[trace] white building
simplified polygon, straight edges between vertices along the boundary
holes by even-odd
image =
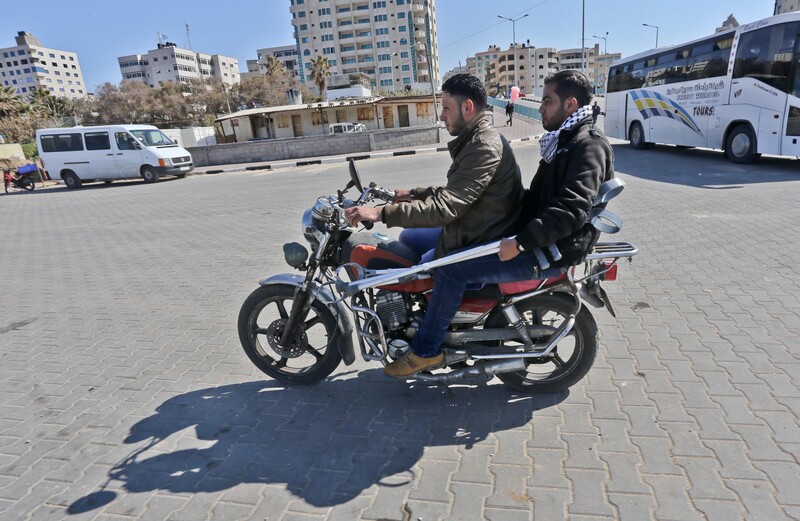
[[[493,63],[498,59],[501,49],[495,45],[491,45],[487,51],[476,53],[474,56],[467,58],[467,66],[469,73],[483,81],[485,88],[489,86]]]
[[[460,74],[464,74],[469,73],[469,66],[457,66],[445,73],[442,77],[442,83],[446,82],[450,77]]]
[[[235,84],[240,82],[238,59],[217,54],[213,55],[195,52],[191,50],[179,48],[173,43],[158,43],[157,49],[148,51],[145,55],[137,54],[117,57],[123,80],[139,81],[155,88],[159,87],[165,82],[180,82],[185,83],[191,80],[206,79],[216,79],[227,85]]]
[[[257,50],[257,60],[247,60],[247,73],[243,73],[242,78],[253,75],[264,75],[267,71],[267,60],[272,56],[278,58],[283,64],[286,70],[295,77],[299,79],[300,71],[298,65],[296,45],[283,46],[260,49]]]
[[[541,95],[546,77],[558,71],[558,57],[555,48],[537,48],[532,46],[528,43],[518,43],[515,48],[510,46],[505,50],[501,50],[497,45],[490,46],[488,50],[477,54],[467,60],[470,73],[482,79],[487,89],[495,87],[502,93],[506,93],[510,86],[517,85],[525,95]]]
[[[373,87],[395,90],[406,87],[430,91],[432,83],[437,91],[440,85],[439,76],[435,0],[327,0],[323,2],[315,0],[290,0],[290,9],[299,60],[301,64],[300,81],[315,89],[311,76],[311,61],[319,55],[328,59],[333,74],[345,74],[362,73],[367,74]]]
[[[0,49],[0,84],[13,88],[18,95],[25,97],[37,89],[45,89],[55,96],[69,98],[85,98],[88,93],[76,53],[43,47],[39,39],[28,32],[20,31],[15,38],[16,46]]]

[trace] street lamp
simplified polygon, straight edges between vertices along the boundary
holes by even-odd
[[[658,39],[659,27],[655,25],[651,25],[646,23],[644,23],[641,25],[649,27],[654,28],[656,29],[656,33],[655,48],[658,48]]]
[[[517,69],[518,71],[517,60],[516,40],[515,31],[515,22],[519,20],[530,15],[527,14],[516,18],[510,18],[498,15],[499,18],[512,22],[512,32],[514,55],[514,85],[517,85]]]
[[[593,35],[593,38],[600,39],[604,40],[603,63],[603,79],[606,83],[608,80],[607,75],[608,63],[607,48],[607,44],[608,32],[606,32],[604,36]],[[603,89],[605,95],[605,85]]]
[[[393,92],[396,96],[397,90],[397,83],[395,79],[395,69],[399,67],[394,65],[395,59],[398,55],[398,52],[394,52],[391,54],[392,74],[392,78]]]

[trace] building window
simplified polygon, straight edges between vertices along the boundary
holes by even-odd
[[[359,121],[369,121],[374,119],[374,113],[372,107],[358,107],[357,112],[357,117]]]
[[[321,16],[330,15],[331,13],[331,9],[329,8],[323,8],[318,10],[318,15]]]
[[[289,124],[289,117],[286,115],[278,115],[277,118],[277,123],[279,128],[288,128]]]
[[[384,15],[377,15],[374,17],[374,21],[377,22],[388,21],[388,15],[382,14]]]
[[[402,19],[404,19],[406,17],[406,13],[405,12],[401,12],[397,14],[397,18]]]

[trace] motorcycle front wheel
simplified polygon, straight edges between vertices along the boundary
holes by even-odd
[[[306,385],[314,383],[330,375],[341,362],[341,356],[333,342],[337,329],[336,319],[324,303],[315,299],[310,307],[309,313],[299,328],[297,335],[288,346],[279,342],[293,303],[296,287],[288,284],[277,284],[260,287],[251,293],[242,306],[238,321],[239,336],[243,349],[251,361],[262,371],[279,382],[291,385]]]
[[[496,375],[504,384],[518,391],[529,393],[557,393],[562,392],[582,379],[593,365],[597,352],[597,325],[590,312],[583,305],[576,316],[576,322],[571,332],[562,339],[546,359],[530,359],[525,371],[502,373]],[[570,296],[553,294],[539,296],[514,304],[527,325],[545,325],[555,329],[568,319],[574,308],[574,302]],[[498,308],[491,313],[486,322],[486,327],[504,327],[509,324]],[[547,338],[534,338],[534,343],[543,343]]]

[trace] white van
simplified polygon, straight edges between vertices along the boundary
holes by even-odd
[[[337,134],[344,133],[361,132],[368,131],[365,125],[358,123],[336,123],[329,125],[329,134]]]
[[[101,180],[109,183],[114,180],[141,178],[148,183],[157,182],[162,175],[175,175],[182,178],[194,168],[190,152],[176,144],[153,125],[109,125],[100,126],[41,129],[36,132],[37,145],[44,167],[51,179],[61,179],[69,189],[79,188],[84,181]]]

